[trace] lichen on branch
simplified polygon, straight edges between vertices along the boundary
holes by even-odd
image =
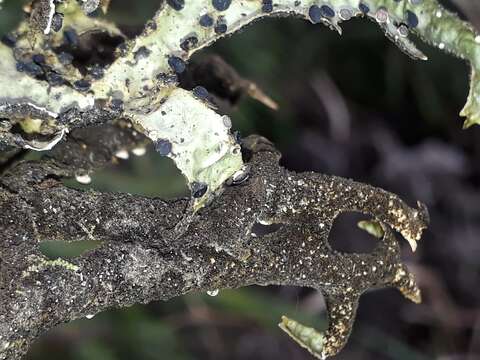
[[[412,58],[427,59],[408,38],[409,33],[413,32],[429,43],[468,60],[472,66],[471,89],[467,104],[461,113],[467,117],[465,127],[480,122],[480,88],[477,69],[480,63],[480,37],[471,26],[443,8],[436,0],[335,0],[327,4],[312,0],[251,0],[227,1],[205,0],[194,1],[172,0],[164,1],[158,13],[147,24],[142,34],[134,39],[120,42],[114,58],[104,63],[78,68],[70,54],[61,50],[88,47],[86,39],[93,33],[103,33],[122,40],[123,36],[114,24],[87,16],[99,6],[106,10],[109,1],[35,0],[30,7],[30,21],[24,23],[0,45],[1,62],[0,83],[4,89],[0,95],[0,117],[4,118],[0,128],[0,141],[2,145],[15,145],[39,150],[52,148],[71,128],[87,125],[86,121],[100,122],[112,120],[121,115],[130,119],[143,131],[151,127],[151,114],[157,114],[161,105],[174,93],[196,109],[210,120],[208,128],[197,126],[194,136],[223,144],[220,153],[231,156],[219,156],[215,148],[208,151],[198,148],[199,142],[190,142],[191,148],[184,152],[187,144],[182,145],[182,151],[171,156],[187,178],[192,192],[204,192],[202,204],[219,188],[219,183],[242,169],[241,158],[234,153],[238,147],[221,117],[210,110],[204,89],[188,93],[175,90],[178,85],[176,76],[185,71],[187,61],[194,52],[262,17],[281,15],[292,15],[306,19],[313,23],[321,23],[341,33],[341,23],[355,17],[366,17],[376,22],[390,39]],[[153,141],[167,141],[166,149],[180,147],[176,139],[187,138],[182,133],[183,127],[174,125],[168,132],[160,133],[161,124],[155,124],[157,131],[149,131]],[[185,124],[185,114],[170,112],[156,122]],[[10,131],[18,122],[29,136]],[[194,158],[195,165],[186,165],[192,153],[207,155]],[[220,181],[208,174],[221,174]]]
[[[328,3],[310,0],[166,0],[140,36],[130,40],[112,23],[88,15],[99,7],[107,9],[109,1],[37,0],[25,9],[30,17],[0,43],[0,148],[11,146],[37,150],[54,150],[38,162],[22,162],[5,171],[0,178],[0,275],[0,301],[0,359],[18,359],[37,336],[58,323],[68,321],[112,307],[169,298],[191,292],[259,284],[310,286],[324,293],[331,322],[324,334],[285,318],[281,328],[315,355],[322,358],[338,353],[348,340],[360,295],[372,287],[396,286],[406,298],[418,302],[421,296],[412,275],[401,262],[399,246],[393,232],[398,231],[414,248],[429,220],[423,204],[411,209],[395,195],[352,181],[326,175],[290,173],[278,165],[278,154],[265,139],[251,138],[243,141],[243,159],[239,140],[232,133],[230,119],[217,113],[206,88],[197,87],[190,91],[179,88],[178,76],[186,71],[189,58],[195,52],[263,17],[291,15],[341,31],[341,23],[357,16],[372,19],[399,48],[414,59],[426,60],[426,56],[408,39],[411,32],[427,42],[469,61],[473,69],[470,95],[462,114],[468,117],[464,126],[480,123],[479,36],[473,28],[433,0],[332,0]],[[195,202],[184,199],[168,202],[125,195],[75,191],[62,186],[60,179],[84,175],[109,162],[116,151],[137,146],[139,132],[153,141],[156,152],[171,157],[187,179]],[[327,240],[334,219],[344,211],[362,212],[369,218],[359,226],[378,238],[378,245],[371,254],[341,254],[333,250]],[[48,239],[79,241],[92,237],[104,243],[101,247],[70,262],[45,260],[37,244]],[[251,230],[255,224],[281,224],[279,231],[258,238]],[[103,125],[105,139],[94,132]],[[111,50],[98,54],[98,47]]]
[[[409,40],[409,34],[413,33],[428,43],[468,61],[472,67],[471,88],[468,101],[460,115],[466,116],[465,127],[480,123],[480,83],[478,79],[480,68],[480,35],[468,22],[463,21],[455,14],[447,10],[436,0],[332,0],[328,4],[313,0],[257,0],[227,1],[203,0],[201,1],[168,1],[147,26],[142,34],[130,43],[127,55],[120,58],[110,67],[104,80],[106,84],[98,85],[103,89],[124,87],[126,95],[134,98],[143,92],[144,87],[151,88],[156,86],[155,77],[162,73],[182,70],[185,62],[192,54],[224,36],[235,32],[259,18],[278,15],[291,15],[301,17],[315,24],[322,23],[342,34],[341,23],[355,17],[365,17],[377,23],[389,39],[408,55],[415,59],[427,60],[426,56]],[[146,49],[155,61],[134,61],[139,52],[143,53]],[[142,78],[132,76],[136,69],[141,69],[147,75]],[[126,79],[134,79],[128,87],[124,86]],[[126,64],[136,64],[125,72]]]
[[[402,263],[399,242],[394,238],[393,228],[418,238],[427,225],[428,217],[423,207],[411,208],[395,195],[374,187],[338,177],[310,173],[296,174],[279,167],[279,153],[264,138],[252,137],[243,140],[249,174],[240,184],[232,183],[214,203],[195,212],[186,198],[168,201],[123,194],[78,191],[64,186],[60,180],[74,176],[79,168],[102,167],[118,148],[131,147],[144,140],[132,134],[131,127],[106,127],[75,130],[68,141],[60,144],[49,155],[38,161],[23,161],[7,170],[0,178],[0,289],[0,359],[19,360],[37,337],[57,324],[92,315],[109,308],[172,298],[186,293],[247,286],[252,284],[305,286],[319,290],[325,296],[329,318],[329,327],[322,335],[321,347],[287,324],[288,332],[317,356],[332,356],[343,348],[351,332],[359,297],[370,288],[395,287],[407,298],[418,302],[421,298],[413,276]],[[337,215],[352,211],[360,212],[383,228],[383,234],[371,254],[343,254],[334,250],[329,243],[330,230]],[[102,243],[97,248],[69,261],[47,259],[38,249],[43,241],[80,241],[93,239]],[[278,230],[265,234],[254,234],[254,228],[259,224],[278,223]]]

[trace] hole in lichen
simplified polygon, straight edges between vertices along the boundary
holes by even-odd
[[[370,220],[362,214],[354,212],[348,212],[340,215],[336,218],[329,236],[329,241],[332,248],[337,251],[348,253],[367,253],[372,252],[376,245],[378,244],[379,240],[357,226],[359,222],[365,220]]]
[[[65,258],[74,258],[79,256],[86,252],[94,249],[100,246],[103,243],[100,241],[78,241],[74,242],[58,241],[50,241],[44,242],[40,244],[40,249],[41,253],[50,259]]]
[[[252,233],[259,237],[265,236],[276,232],[282,228],[284,224],[278,223],[277,223],[265,225],[257,222],[252,226],[251,233]]]
[[[23,121],[15,123],[10,130],[11,134],[20,135],[21,138],[27,141],[34,140],[38,142],[43,142],[47,143],[52,141],[52,134],[45,134],[41,132],[42,121],[29,119],[24,119]]]
[[[85,190],[90,189],[105,192],[112,192],[127,193],[151,197],[160,197],[164,199],[176,198],[189,195],[185,179],[172,160],[166,157],[161,156],[153,150],[151,146],[139,153],[137,149],[130,152],[122,152],[122,158],[114,158],[116,165],[107,167],[90,174],[91,181],[88,185],[80,183],[74,179],[64,181],[65,185],[73,188]]]
[[[103,68],[111,64],[115,59],[115,50],[125,40],[120,36],[112,36],[104,32],[94,32],[92,31],[78,36],[77,44],[74,45],[67,43],[53,50],[58,54],[71,56],[71,60],[74,66],[84,75],[87,73],[87,69],[95,66],[99,66]]]

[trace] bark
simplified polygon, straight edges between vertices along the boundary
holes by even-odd
[[[165,300],[194,291],[201,292],[259,284],[307,286],[320,290],[326,296],[330,317],[330,326],[324,337],[322,356],[334,355],[342,348],[350,332],[359,296],[367,289],[396,285],[410,300],[419,301],[419,292],[411,276],[400,260],[399,246],[391,230],[397,229],[414,244],[428,221],[425,209],[411,209],[393,194],[346,179],[312,173],[295,174],[278,166],[279,154],[268,141],[260,137],[249,137],[243,141],[243,155],[248,168],[248,178],[234,180],[207,206],[195,213],[190,199],[164,200],[130,195],[75,190],[64,186],[60,180],[74,176],[81,169],[91,170],[108,164],[117,150],[133,148],[145,140],[124,124],[85,129],[73,133],[68,141],[57,146],[54,152],[38,161],[22,161],[5,170],[0,181],[0,359],[20,359],[37,337],[57,324],[94,314],[104,310],[157,300]],[[333,250],[327,241],[334,218],[345,211],[359,211],[381,223],[383,234],[372,254],[342,254]],[[79,241],[100,240],[101,246],[70,261],[47,259],[39,250],[40,242],[53,240]],[[259,224],[280,224],[274,227]],[[260,227],[258,235],[252,232]]]
[[[479,94],[480,35],[471,26],[433,0],[415,1],[370,0],[367,7],[355,0],[333,0],[330,7],[312,0],[242,1],[166,1],[138,37],[129,40],[113,23],[86,15],[100,6],[105,12],[110,1],[87,0],[81,3],[71,0],[36,0],[27,9],[29,18],[0,44],[0,150],[8,150],[0,158],[0,359],[20,359],[34,339],[57,324],[113,308],[179,296],[196,290],[201,292],[259,284],[307,286],[320,290],[326,298],[330,324],[324,334],[285,318],[280,327],[318,358],[334,355],[344,346],[352,327],[359,296],[368,289],[394,285],[410,300],[420,302],[420,293],[411,274],[401,262],[395,230],[403,236],[414,250],[429,219],[423,204],[411,209],[396,196],[374,187],[335,177],[312,173],[295,174],[279,166],[279,154],[266,139],[251,136],[242,142],[232,133],[230,119],[217,113],[207,89],[196,87],[189,91],[180,87],[202,75],[223,85],[225,98],[233,102],[245,93],[273,108],[277,105],[250,82],[242,80],[218,60],[212,67],[197,66],[199,73],[185,73],[186,63],[193,53],[263,17],[293,15],[327,26],[341,33],[340,23],[356,16],[372,19],[399,48],[416,59],[426,58],[408,38],[409,33],[469,61],[472,68],[470,96],[462,114],[466,116],[466,127],[479,122]],[[158,153],[171,157],[187,179],[194,199],[165,200],[129,195],[74,190],[63,185],[62,179],[84,179],[98,168],[110,164],[116,153],[141,146],[152,140]],[[332,249],[327,240],[334,218],[346,211],[358,211],[372,219],[360,225],[379,239],[376,249],[370,254],[341,254]],[[38,248],[43,241],[71,241],[98,240],[101,246],[72,260],[48,260]],[[53,150],[37,161],[23,161],[22,149]]]

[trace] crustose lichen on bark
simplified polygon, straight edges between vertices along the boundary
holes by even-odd
[[[395,286],[413,302],[421,299],[412,275],[400,261],[399,248],[392,231],[398,231],[414,248],[429,220],[423,204],[411,209],[393,194],[348,180],[311,173],[296,175],[278,166],[279,155],[270,143],[258,136],[240,140],[232,132],[230,119],[217,113],[204,87],[188,91],[180,88],[177,76],[187,71],[187,61],[193,53],[259,18],[277,15],[295,15],[315,23],[322,23],[341,33],[340,23],[354,17],[365,17],[376,22],[399,48],[415,59],[427,59],[407,37],[410,33],[468,60],[472,67],[471,93],[464,111],[467,126],[478,123],[477,69],[480,38],[474,29],[434,1],[332,0],[329,5],[312,0],[166,1],[138,37],[129,40],[114,23],[87,15],[99,7],[106,12],[109,1],[37,0],[25,8],[30,18],[4,37],[0,50],[0,145],[1,149],[54,150],[36,162],[4,161],[0,181],[1,266],[0,277],[0,359],[20,358],[37,336],[54,325],[113,307],[174,297],[188,292],[262,284],[310,286],[321,291],[326,298],[330,322],[328,330],[322,334],[285,317],[280,327],[319,358],[334,355],[344,346],[350,332],[359,296],[370,287]],[[193,198],[168,202],[126,195],[76,191],[62,186],[61,179],[75,177],[87,183],[91,172],[109,163],[114,155],[139,148],[151,140],[157,152],[172,159],[185,176]],[[373,218],[361,226],[380,239],[372,254],[339,254],[331,249],[327,238],[334,219],[344,211],[359,211]],[[38,250],[39,243],[54,239],[80,241],[90,237],[103,242],[100,247],[69,262],[47,261]],[[97,41],[105,41],[116,50],[96,64],[81,62],[74,55],[84,51],[93,53]],[[278,230],[259,239],[250,232],[256,223],[281,224]]]

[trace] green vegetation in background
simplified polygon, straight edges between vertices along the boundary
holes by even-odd
[[[294,304],[278,299],[274,299],[272,295],[265,292],[258,291],[254,291],[250,289],[237,289],[235,290],[221,290],[218,295],[214,297],[208,296],[203,298],[204,301],[222,312],[234,314],[243,318],[250,318],[263,328],[273,331],[277,331],[277,325],[280,321],[281,316],[285,314],[293,316],[300,321],[315,327],[321,330],[326,328],[325,318],[320,316],[314,316],[298,309]]]
[[[163,359],[186,360],[193,359],[186,351],[174,330],[169,324],[164,322],[157,316],[153,316],[145,307],[135,306],[128,309],[111,311],[102,313],[89,320],[85,318],[59,327],[51,333],[53,343],[49,343],[48,337],[42,342],[36,343],[29,353],[28,359],[33,360],[47,359],[52,360],[68,359],[79,360],[128,360],[132,359],[153,360]]]
[[[417,351],[406,344],[390,336],[384,332],[372,326],[362,325],[361,326],[352,338],[353,341],[359,342],[362,346],[371,350],[381,355],[386,355],[389,359],[396,360],[433,360],[433,359]]]
[[[338,87],[352,109],[357,107],[374,113],[387,112],[389,116],[409,114],[404,101],[406,93],[415,93],[415,103],[410,108],[420,108],[422,119],[400,118],[397,122],[406,126],[418,120],[414,131],[409,132],[413,138],[420,127],[428,127],[430,132],[454,124],[448,114],[456,114],[467,93],[468,69],[462,62],[431,48],[422,48],[431,60],[426,63],[413,62],[387,41],[374,24],[359,19],[345,24],[343,38],[321,26],[313,26],[298,19],[271,19],[257,23],[231,38],[222,40],[208,50],[220,54],[244,76],[255,81],[280,104],[280,111],[274,112],[251,100],[245,100],[233,114],[234,127],[245,135],[259,133],[273,140],[282,150],[299,142],[297,127],[302,111],[300,104],[313,103],[321,109],[319,98],[298,99],[299,89],[309,89],[315,75],[325,71]],[[325,329],[325,321],[320,317],[298,311],[294,303],[287,302],[263,288],[244,289],[220,291],[219,296],[193,295],[163,303],[105,312],[90,320],[79,320],[60,327],[33,347],[28,358],[32,360],[66,360],[178,359],[183,360],[196,358],[186,350],[187,344],[174,323],[165,320],[169,314],[187,314],[186,302],[203,302],[226,317],[232,315],[252,320],[265,331],[276,334],[287,342],[291,341],[275,327],[282,314],[291,315],[303,323]],[[133,158],[115,167],[93,174],[91,187],[103,191],[117,191],[167,198],[186,194],[185,181],[169,160],[162,159],[150,150],[144,158]],[[361,326],[356,328],[352,340],[392,359],[426,360],[424,356],[371,327]],[[152,16],[158,5],[159,0],[113,0],[110,19],[131,26],[140,25]],[[22,19],[21,4],[27,1],[4,0],[0,14],[0,35],[10,30]],[[86,242],[66,244],[44,244],[43,251],[53,257],[73,257],[97,244]],[[72,181],[69,185],[84,189],[89,188]],[[354,122],[361,122],[362,118],[356,117]]]
[[[67,259],[71,259],[79,256],[86,252],[94,249],[101,245],[101,241],[95,241],[91,240],[89,241],[78,241],[74,242],[56,241],[52,241],[42,242],[40,245],[40,251],[51,260],[54,260],[58,258]]]
[[[23,16],[22,6],[28,2],[27,0],[4,0],[0,7],[1,8],[0,13],[0,36],[13,29],[21,20]]]
[[[262,331],[290,341],[276,326],[282,314],[289,314],[305,323],[325,330],[326,322],[324,317],[299,310],[296,304],[282,300],[264,289],[246,288],[235,290],[222,290],[215,298],[205,294],[188,295],[181,299],[164,303],[151,304],[147,306],[137,305],[127,309],[113,310],[99,314],[90,320],[82,319],[59,327],[32,348],[28,360],[56,359],[93,360],[122,360],[137,359],[148,360],[160,359],[183,360],[196,358],[188,350],[193,330],[202,331],[202,325],[192,322],[194,329],[186,333],[182,329],[185,325],[178,319],[187,317],[191,308],[207,306],[218,316],[228,319],[232,317],[242,319],[244,324],[251,322]],[[430,360],[425,356],[374,327],[363,325],[353,336],[352,341],[370,349],[393,360]],[[48,343],[49,337],[60,342],[54,349]],[[62,344],[64,338],[70,340],[66,343]],[[160,314],[157,309],[162,309]]]
[[[64,182],[67,186],[84,190],[87,189],[93,189],[104,192],[116,192],[127,193],[151,197],[159,197],[165,199],[181,197],[189,194],[186,184],[186,180],[175,166],[172,160],[166,157],[162,157],[149,147],[145,156],[137,157],[131,154],[128,160],[124,160],[118,159],[119,164],[110,166],[95,172],[91,175],[92,183],[88,185],[82,185],[73,179]]]

